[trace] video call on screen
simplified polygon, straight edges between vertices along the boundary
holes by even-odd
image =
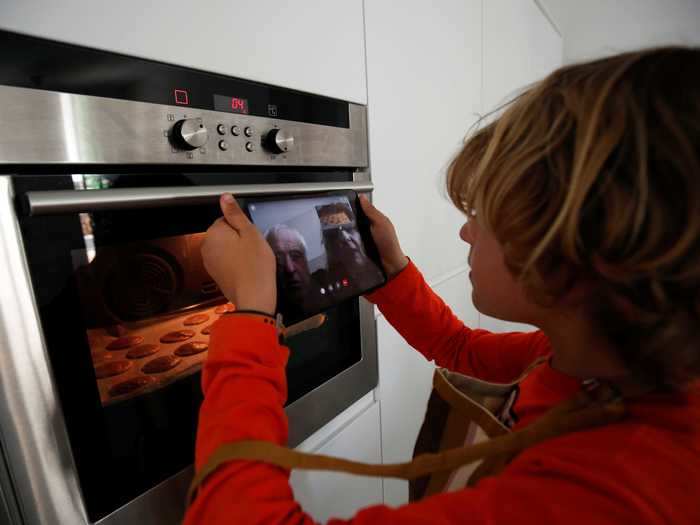
[[[253,222],[265,237],[274,252],[277,263],[278,309],[287,323],[291,320],[299,320],[377,286],[384,280],[381,270],[368,256],[357,225],[356,215],[346,195],[284,200],[252,202],[247,207]]]

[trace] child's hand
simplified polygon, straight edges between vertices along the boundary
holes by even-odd
[[[392,278],[407,266],[409,260],[402,250],[399,243],[395,229],[391,221],[382,213],[372,205],[365,195],[360,195],[360,202],[363,209],[370,222],[370,229],[381,258],[381,262],[388,277]]]
[[[277,297],[276,280],[276,264],[275,257],[269,245],[257,229],[248,219],[230,194],[224,194],[219,201],[224,216],[220,218],[208,229],[201,248],[205,268],[218,285],[224,295],[240,310],[256,310],[274,315]]]

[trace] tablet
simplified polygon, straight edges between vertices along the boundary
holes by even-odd
[[[277,311],[283,315],[284,322],[287,326],[335,306],[341,302],[369,292],[387,282],[373,239],[369,230],[369,222],[362,210],[355,191],[348,190],[305,195],[277,197],[247,197],[238,199],[244,211],[270,244],[276,258],[278,298]]]

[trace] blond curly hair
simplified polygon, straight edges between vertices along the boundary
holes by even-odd
[[[628,53],[560,68],[507,104],[498,118],[472,133],[448,169],[447,189],[454,204],[493,233],[502,245],[507,268],[521,280],[532,299],[540,304],[553,304],[576,283],[584,279],[592,284],[586,305],[594,327],[613,344],[623,361],[640,382],[659,388],[679,388],[700,377],[700,48],[667,47]]]

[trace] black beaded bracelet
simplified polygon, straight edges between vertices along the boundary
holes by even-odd
[[[255,315],[263,317],[263,322],[271,325],[275,327],[277,334],[278,341],[280,344],[284,344],[284,327],[281,314],[274,316],[268,313],[256,310],[236,310],[231,312],[227,312],[222,315],[229,315],[242,314]]]

